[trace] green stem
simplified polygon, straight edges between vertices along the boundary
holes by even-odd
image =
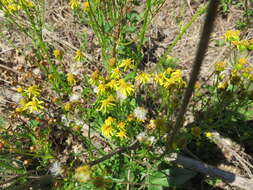
[[[144,40],[146,31],[147,31],[149,20],[149,16],[151,12],[151,0],[147,0],[146,3],[146,9],[144,15],[144,23],[142,27],[142,30],[140,36],[139,35],[140,40],[139,44],[137,48],[137,53],[139,54],[137,62],[135,66],[134,72],[136,76],[138,65],[140,62],[142,58],[141,54],[141,50]]]
[[[172,43],[168,48],[164,55],[161,57],[159,61],[159,65],[165,60],[166,60],[167,57],[174,47],[175,47],[179,40],[181,40],[182,37],[193,23],[203,14],[206,12],[208,5],[208,4],[207,2],[204,6],[200,7],[192,17],[190,21],[185,25],[182,27],[179,33],[175,38]]]

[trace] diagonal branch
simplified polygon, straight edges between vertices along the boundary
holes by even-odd
[[[168,140],[166,149],[165,153],[171,148],[172,144],[173,143],[178,132],[183,125],[184,116],[191,97],[193,93],[195,84],[198,78],[198,77],[203,60],[205,56],[206,50],[207,50],[210,37],[213,27],[217,12],[219,1],[220,0],[210,0],[208,10],[201,37],[196,55],[189,82],[186,90],[184,96],[180,110],[178,115],[176,119],[175,125],[174,125],[172,130],[171,131],[171,136],[170,138],[168,134]]]

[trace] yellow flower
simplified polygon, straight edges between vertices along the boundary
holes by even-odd
[[[165,72],[164,74],[170,75],[170,74],[174,72],[174,70],[172,68],[168,67]]]
[[[206,132],[205,136],[208,138],[210,138],[214,135],[210,132]]]
[[[165,80],[165,76],[164,73],[160,73],[155,75],[155,80],[157,84],[162,86],[163,85]]]
[[[182,79],[182,71],[178,69],[176,70],[171,74],[171,79],[172,77],[175,81],[180,82]]]
[[[133,61],[130,57],[129,59],[124,59],[119,66],[121,69],[123,66],[125,72],[127,69],[131,69],[134,68]]]
[[[227,65],[227,62],[221,61],[220,62],[216,62],[215,65],[215,70],[216,72],[220,72],[224,71]]]
[[[16,90],[18,91],[16,92],[22,93],[24,91],[22,87],[18,87]]]
[[[126,123],[124,122],[119,122],[118,124],[118,128],[121,130],[125,131],[126,130],[125,127]]]
[[[121,130],[115,135],[121,138],[126,138],[127,137],[126,134],[125,130]]]
[[[240,31],[238,30],[229,30],[225,32],[224,36],[226,41],[231,42],[235,41],[239,41],[240,37],[239,38],[240,34]]]
[[[112,80],[106,84],[106,86],[112,89],[116,89],[117,85],[117,81],[113,79],[114,80]]]
[[[163,75],[164,77],[163,81],[162,86],[166,88],[170,88],[176,85],[178,85],[179,86],[184,84],[184,82],[182,78],[182,71],[180,70],[177,70],[169,72],[171,73],[168,77],[167,71],[163,73],[165,74]]]
[[[40,91],[38,86],[36,85],[32,85],[34,86],[31,86],[26,90],[25,91],[30,99],[31,96],[35,96],[35,97],[40,95]]]
[[[201,85],[201,84],[198,80],[195,84],[195,89],[200,89]]]
[[[53,52],[54,55],[57,60],[61,60],[62,58],[62,51],[58,49],[55,49]]]
[[[79,7],[80,6],[80,2],[77,0],[70,0],[70,4],[69,2],[71,9],[75,9]]]
[[[26,104],[27,103],[25,99],[23,98],[22,98],[19,103],[20,105],[24,107]]]
[[[17,11],[21,9],[20,5],[15,4],[11,3],[12,4],[8,4],[6,7],[7,10],[11,13]]]
[[[149,123],[149,124],[146,125],[147,129],[152,130],[156,128],[155,121],[156,120],[151,119]]]
[[[23,109],[24,110],[29,109],[30,111],[31,114],[34,110],[35,111],[39,112],[44,108],[41,104],[45,103],[43,101],[39,101],[35,96],[34,98],[33,96],[32,101],[30,101],[27,103],[26,104]]]
[[[113,68],[116,64],[117,62],[116,58],[111,58],[109,61],[109,66]]]
[[[149,82],[151,77],[150,78],[150,74],[144,72],[140,73],[137,77],[136,75],[136,80],[140,82],[141,84],[145,84],[145,83]]]
[[[94,71],[91,75],[89,80],[90,84],[95,85],[98,83],[99,79],[99,71]]]
[[[124,79],[120,79],[118,82],[117,90],[118,90],[123,94],[126,96],[127,96],[131,95],[134,91],[134,86],[124,81]]]
[[[54,77],[53,74],[48,74],[48,78],[49,80],[53,80]]]
[[[67,76],[67,80],[69,85],[72,86],[76,84],[76,81],[73,74],[72,73],[68,73]]]
[[[90,166],[88,165],[83,165],[83,166],[76,168],[74,177],[80,182],[84,182],[84,183],[90,180],[91,178],[91,171],[92,171]]]
[[[244,65],[247,63],[247,59],[245,58],[240,58],[238,61],[239,64]]]
[[[237,48],[238,49],[242,51],[246,50],[249,46],[250,44],[248,40],[243,40],[239,41],[234,41],[232,42]]]
[[[183,79],[183,75],[181,70],[177,69],[179,70],[175,70],[171,75],[171,78],[169,79],[165,78],[165,80],[170,82],[169,86],[171,87],[172,84],[172,88],[175,84],[176,86],[176,88],[181,88],[185,86],[186,84],[186,83]],[[166,86],[166,84],[163,85]]]
[[[102,134],[107,137],[109,138],[110,137],[113,135],[113,131],[114,131],[111,125],[109,125],[103,124],[101,128]]]
[[[77,50],[75,54],[74,60],[78,62],[80,62],[83,58],[84,56],[82,52],[80,51],[82,50]]]
[[[72,106],[71,102],[66,102],[64,106],[65,111],[70,111],[72,107]]]
[[[122,75],[122,74],[119,68],[118,67],[114,69],[113,69],[111,74],[110,77],[114,79],[119,79]]]
[[[222,82],[218,83],[218,87],[217,85],[218,89],[226,89],[228,85],[228,83],[226,82]]]
[[[31,7],[29,8],[34,7],[34,3],[32,1],[26,0],[21,0],[20,3],[21,1],[21,6],[24,5],[22,6]]]
[[[19,113],[23,111],[23,108],[19,107],[18,107],[14,110],[18,113]]]
[[[106,99],[101,101],[101,105],[99,109],[101,111],[105,113],[107,110],[115,106],[117,104],[113,103],[115,100],[113,96],[111,95]]]
[[[98,88],[98,94],[101,95],[105,94],[107,87],[105,84],[99,84],[97,90]]]
[[[135,119],[133,114],[129,114],[127,118],[127,121],[132,122],[130,121],[134,121],[134,119]]]
[[[105,121],[105,125],[112,125],[115,120],[115,119],[109,116]]]
[[[253,72],[253,68],[251,67],[245,67],[247,68],[243,68],[242,71],[242,76],[245,78],[250,79],[251,72],[252,74]]]
[[[250,44],[248,40],[244,39],[245,40],[241,40],[240,43],[241,45],[246,46],[246,47]]]
[[[90,5],[88,1],[86,1],[85,3],[84,1],[83,7],[84,11],[88,11],[90,9]]]

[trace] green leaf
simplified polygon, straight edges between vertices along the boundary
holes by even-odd
[[[149,190],[163,190],[163,187],[162,186],[154,185],[150,185],[148,189]]]
[[[221,39],[223,40],[217,40],[215,41],[215,45],[219,47],[223,47],[225,44],[225,40]]]
[[[174,167],[175,168],[171,168],[163,171],[168,175],[168,181],[170,185],[175,186],[179,186],[183,184],[192,178],[196,175],[196,172],[186,169],[182,168],[178,168]]]
[[[149,182],[150,184],[154,184],[154,185],[159,187],[158,185],[164,186],[167,187],[169,186],[166,174],[165,174],[161,172],[156,172],[150,176],[149,177]]]
[[[125,80],[132,79],[136,78],[135,77],[135,73],[133,72],[129,73],[127,76],[126,74]]]
[[[132,33],[136,31],[138,29],[134,26],[130,26],[128,27],[127,27],[123,30],[127,33]]]

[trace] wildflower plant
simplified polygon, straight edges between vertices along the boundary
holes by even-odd
[[[167,165],[173,165],[164,158],[171,136],[176,136],[168,153],[180,153],[190,147],[197,151],[212,140],[212,130],[217,129],[221,131],[236,131],[237,128],[230,127],[232,121],[239,121],[253,105],[253,72],[252,61],[253,39],[243,38],[240,30],[229,30],[220,38],[232,49],[231,57],[213,63],[213,72],[210,76],[208,82],[197,82],[188,110],[194,121],[190,123],[185,117],[182,123],[182,127],[177,133],[173,134],[173,130],[180,107],[183,95],[188,83],[186,75],[176,64],[179,59],[167,55],[186,31],[189,26],[183,28],[179,35],[168,49],[167,53],[154,65],[143,68],[139,67],[144,55],[142,48],[146,40],[145,36],[152,19],[159,9],[164,5],[165,1],[148,0],[144,2],[143,14],[137,14],[135,9],[141,1],[129,1],[125,0],[113,1],[89,0],[85,1],[75,0],[68,1],[68,8],[73,14],[76,24],[89,27],[93,31],[101,51],[100,58],[94,61],[87,56],[89,50],[84,42],[80,40],[79,47],[73,48],[75,52],[71,54],[71,64],[81,64],[82,68],[88,65],[92,67],[84,73],[69,68],[65,62],[66,55],[63,48],[54,47],[43,39],[43,33],[46,20],[44,16],[45,1],[24,0],[20,1],[8,0],[0,0],[0,9],[8,20],[32,40],[33,46],[36,50],[36,58],[33,66],[41,69],[43,73],[40,79],[34,78],[26,84],[18,84],[15,92],[20,97],[11,116],[17,120],[17,135],[11,130],[1,129],[0,146],[14,158],[21,154],[21,159],[26,160],[22,167],[12,168],[24,178],[29,175],[29,167],[33,168],[32,173],[48,175],[48,173],[61,182],[55,189],[157,189],[169,187],[167,175],[171,174]],[[206,10],[202,7],[190,22],[190,24]],[[240,134],[245,130],[252,136],[252,131],[245,129],[239,129]],[[27,167],[27,157],[34,163]],[[23,18],[27,20],[28,26],[19,20]],[[160,169],[165,165],[165,169]]]

